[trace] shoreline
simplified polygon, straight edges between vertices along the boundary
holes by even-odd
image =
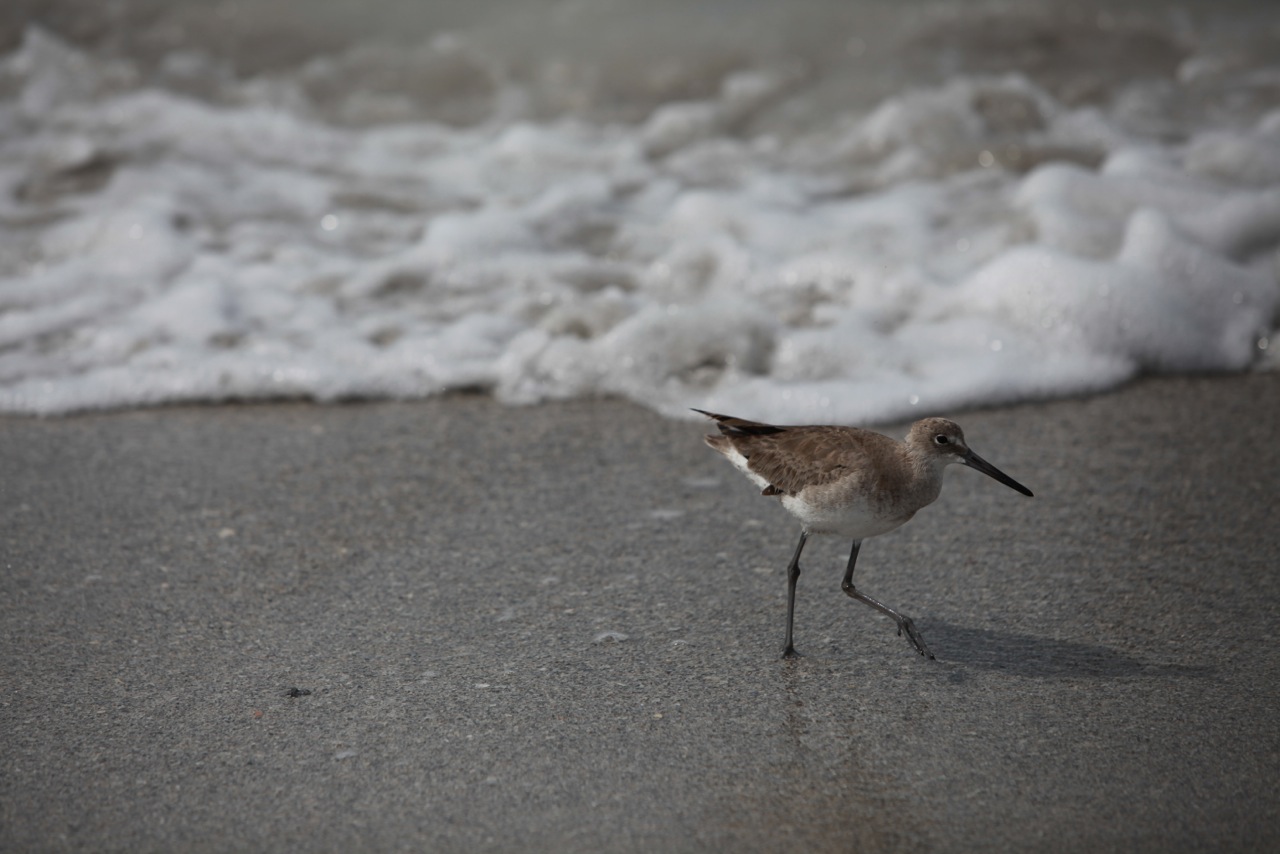
[[[839,594],[846,543],[816,537],[806,551],[795,616],[799,662],[780,661],[786,561],[794,544],[794,522],[700,443],[704,429],[613,400],[505,407],[484,396],[324,405],[301,402],[187,406],[58,417],[0,416],[0,627],[8,644],[0,703],[0,846],[9,849],[365,849],[631,851],[1043,848],[1090,851],[1263,849],[1280,843],[1280,823],[1265,794],[1280,734],[1275,714],[1280,656],[1264,641],[1279,630],[1280,590],[1273,567],[1280,540],[1270,516],[1280,475],[1280,374],[1143,379],[1108,394],[955,414],[976,451],[1037,493],[1025,500],[976,473],[950,472],[941,499],[897,532],[867,543],[858,567],[860,586],[913,617],[939,659],[924,663],[883,619]]]

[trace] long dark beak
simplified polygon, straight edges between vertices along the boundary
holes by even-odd
[[[983,473],[1026,496],[1033,497],[1033,492],[972,452],[968,451],[966,455],[959,458],[962,463]]]

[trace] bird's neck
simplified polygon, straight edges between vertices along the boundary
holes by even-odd
[[[909,502],[918,509],[931,503],[938,498],[941,490],[945,465],[940,463],[936,457],[910,453],[905,454],[905,465],[910,474],[907,488],[905,492]]]

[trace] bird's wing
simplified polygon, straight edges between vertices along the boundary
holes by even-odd
[[[747,435],[733,438],[734,447],[746,458],[751,470],[767,480],[778,493],[795,495],[810,486],[819,486],[848,477],[860,468],[859,462],[866,457],[858,442],[864,432],[851,428],[831,426],[782,427],[777,433]]]
[[[893,444],[887,437],[854,428],[837,426],[776,426],[726,417],[718,425],[723,435],[707,441],[714,446],[726,443],[744,457],[749,471],[768,482],[764,495],[797,494],[806,488],[850,478],[851,473],[865,469],[869,456],[882,451],[881,443]]]

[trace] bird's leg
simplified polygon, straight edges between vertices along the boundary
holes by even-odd
[[[847,595],[872,607],[893,619],[897,623],[899,637],[904,634],[917,652],[930,659],[935,658],[914,626],[912,620],[873,598],[857,590],[853,583],[852,578],[860,548],[861,541],[854,540],[846,571],[841,587]]]
[[[793,622],[796,584],[801,572],[799,564],[800,556],[807,540],[807,531],[802,531],[795,551],[787,570],[788,584],[788,597],[785,645],[783,658],[793,658],[800,657],[793,646]]]

